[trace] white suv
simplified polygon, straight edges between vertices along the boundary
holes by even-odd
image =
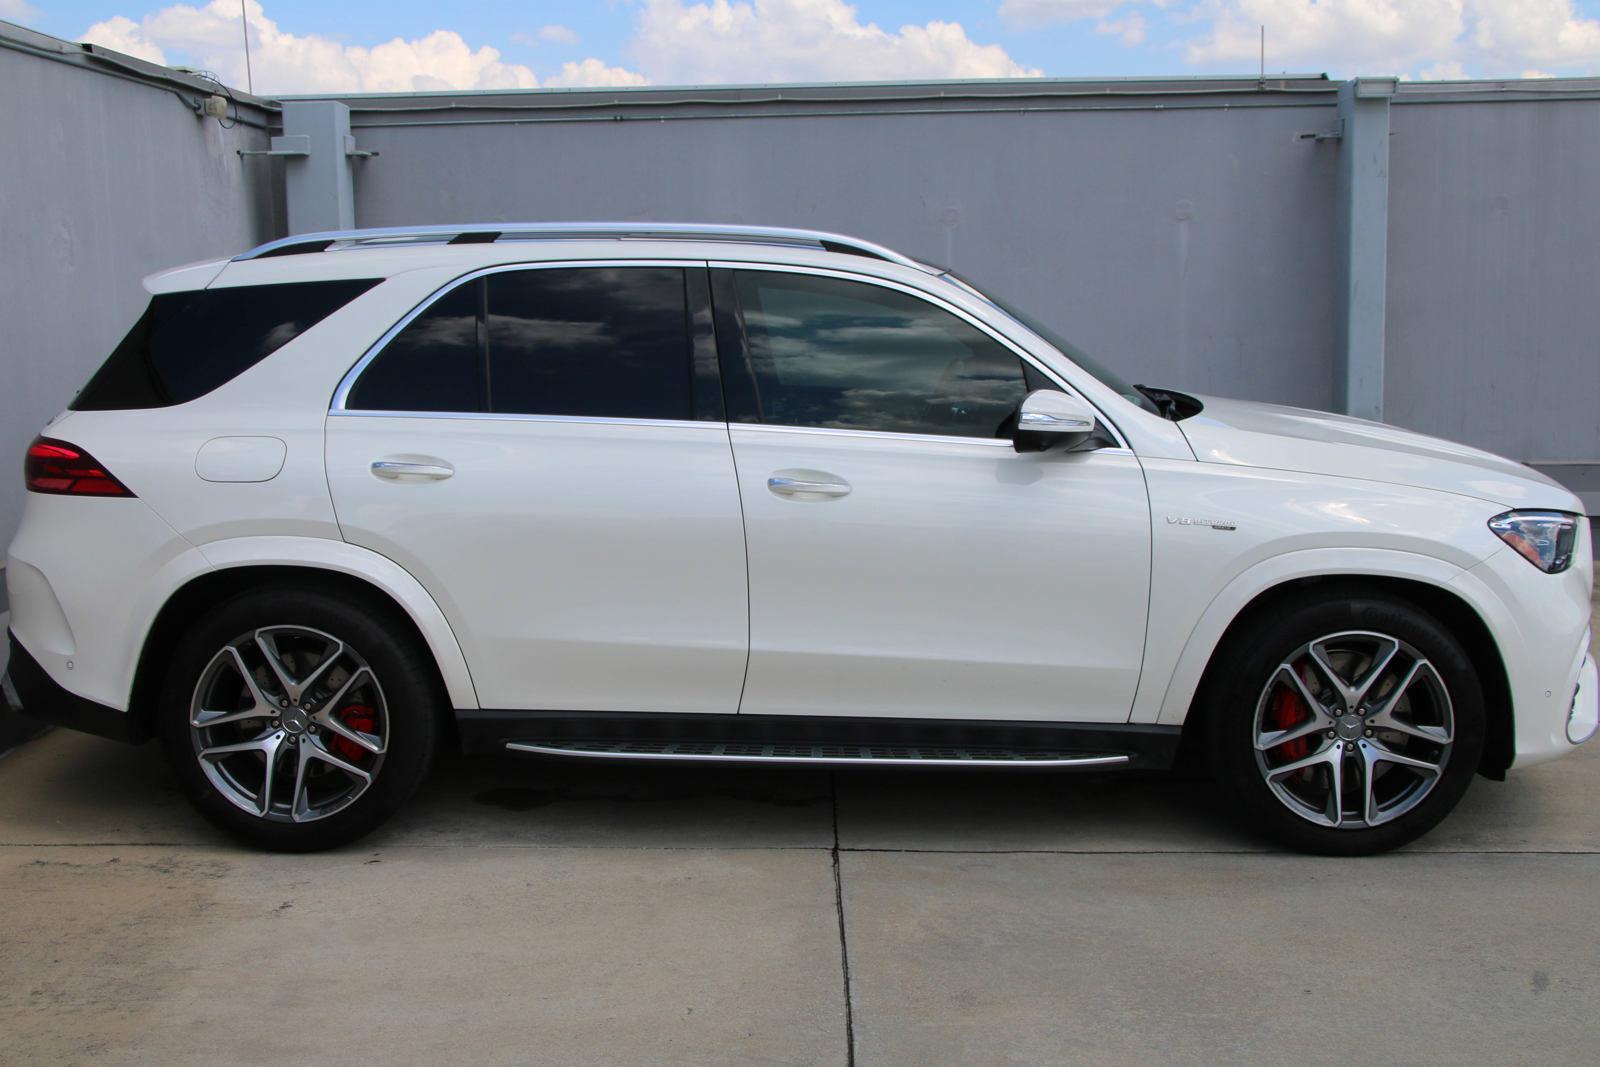
[[[440,743],[558,758],[1037,769],[1170,767],[1183,746],[1207,758],[1224,792],[1256,827],[1297,848],[1345,855],[1391,848],[1429,830],[1456,804],[1476,772],[1492,777],[1566,753],[1596,730],[1596,667],[1587,650],[1592,568],[1588,529],[1575,496],[1519,463],[1355,418],[1129,386],[1049,331],[942,270],[853,238],[803,231],[714,226],[496,225],[304,235],[151,277],[149,308],[88,385],[27,452],[27,508],[5,567],[12,613],[8,699],[29,715],[133,742],[158,735],[198,810],[228,831],[269,849],[316,849],[349,841],[382,821],[415,790]]]

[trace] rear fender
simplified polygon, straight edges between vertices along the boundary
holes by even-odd
[[[429,593],[409,572],[382,555],[345,542],[319,538],[265,536],[234,538],[205,544],[200,550],[214,569],[263,566],[289,566],[327,569],[362,579],[390,596],[405,611],[421,633],[439,669],[454,709],[478,708],[478,700],[463,653],[449,623]]]

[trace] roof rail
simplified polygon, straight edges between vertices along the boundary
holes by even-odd
[[[654,239],[720,241],[819,247],[825,250],[866,256],[922,270],[928,269],[915,260],[881,246],[844,235],[802,229],[689,223],[581,223],[565,222],[501,223],[461,225],[375,228],[300,234],[265,243],[234,257],[235,261],[354,248],[391,247],[418,244],[443,244],[488,243],[500,240],[572,239]]]

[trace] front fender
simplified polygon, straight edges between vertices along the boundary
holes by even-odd
[[[1312,577],[1374,577],[1406,579],[1446,589],[1467,600],[1485,621],[1504,618],[1504,607],[1493,601],[1491,592],[1480,583],[1451,585],[1465,569],[1439,558],[1397,550],[1361,548],[1320,548],[1286,552],[1258,562],[1233,578],[1212,598],[1183,641],[1165,685],[1141,685],[1132,721],[1176,725],[1184,722],[1203,674],[1229,625],[1258,596],[1285,583]]]
[[[1380,482],[1300,474],[1219,463],[1184,463],[1157,460],[1144,462],[1152,507],[1152,572],[1144,662],[1130,722],[1174,724],[1184,721],[1202,675],[1227,627],[1261,593],[1295,579],[1344,576],[1405,579],[1442,588],[1504,547],[1484,525],[1498,506],[1472,497]],[[1481,590],[1455,589],[1489,620]]]

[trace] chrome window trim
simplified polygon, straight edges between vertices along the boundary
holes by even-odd
[[[985,438],[822,427],[801,427],[768,424],[715,422],[699,420],[638,419],[614,417],[547,415],[507,413],[410,411],[402,410],[340,410],[328,412],[330,417],[349,418],[390,418],[533,423],[713,430],[723,434],[731,430],[885,440],[1009,449],[1014,447],[1009,439]],[[1132,451],[1124,447],[1106,447],[1082,454],[1105,455],[1133,455]]]
[[[972,445],[987,448],[1015,449],[1012,440],[1004,438],[988,438],[952,435],[942,435],[876,430],[865,430],[831,427],[808,427],[773,424],[735,422],[727,424],[730,430],[871,439],[879,439],[938,444]],[[1133,455],[1132,449],[1119,445],[1114,447],[1105,447],[1076,454],[1095,455]]]
[[[545,415],[510,413],[406,411],[400,410],[356,410],[329,410],[329,417],[350,418],[382,418],[431,419],[469,421],[516,422],[588,425],[612,425],[666,428],[694,428],[714,430],[725,434],[728,423],[700,420],[641,419],[620,417]]]
[[[997,341],[1064,391],[1090,405],[1116,440],[1116,446],[1095,450],[1096,454],[1134,454],[1120,428],[1090,399],[1032,353],[978,317],[932,293],[893,280],[847,270],[760,262],[654,257],[562,260],[506,263],[475,269],[448,281],[428,295],[372,343],[340,380],[327,413],[331,416],[381,417],[543,422],[602,425],[719,426],[945,443],[974,443],[1012,447],[1007,439],[749,423],[722,423],[697,420],[662,420],[482,412],[429,412],[347,408],[348,395],[366,369],[399,333],[454,289],[485,276],[503,272],[551,269],[633,267],[717,268],[802,274],[862,282],[897,291],[950,313]]]
[[[866,430],[837,427],[813,427],[778,424],[737,422],[728,424],[731,430],[854,438],[898,440],[944,444],[976,445],[984,448],[1002,447],[1008,450],[1013,449],[1013,442],[1007,439],[952,435],[940,435],[878,430]]]
[[[890,279],[843,269],[783,264],[769,264],[755,261],[710,260],[708,267],[718,269],[788,273],[832,278],[866,283],[893,290],[923,301],[964,321],[1008,349],[1069,395],[1080,399],[1094,409],[1101,425],[1109,429],[1116,440],[1118,449],[1131,451],[1126,437],[1119,428],[1091,398],[1065,380],[1060,373],[1042,362],[1028,350],[985,321],[933,293]],[[894,434],[899,437],[942,438],[946,435]],[[963,437],[957,439],[966,441],[991,439]],[[782,427],[788,429],[826,429],[831,428]],[[1010,440],[995,439],[1010,447]],[[736,423],[731,425],[749,426],[757,424]]]
[[[393,339],[417,318],[455,289],[479,278],[502,272],[583,267],[603,268],[616,267],[706,267],[704,258],[670,259],[650,258],[646,259],[588,259],[499,264],[474,270],[452,279],[426,297],[387,330],[370,346],[341,379],[330,405],[329,414],[396,415],[401,413],[372,409],[351,409],[347,407],[348,396],[359,377]],[[461,413],[418,413],[412,412],[399,417],[416,417],[435,414],[455,418],[485,418],[497,414],[483,412]],[[526,416],[533,418],[567,419],[569,416]],[[630,423],[652,420],[611,419],[615,422]],[[655,420],[676,422],[689,420]]]

